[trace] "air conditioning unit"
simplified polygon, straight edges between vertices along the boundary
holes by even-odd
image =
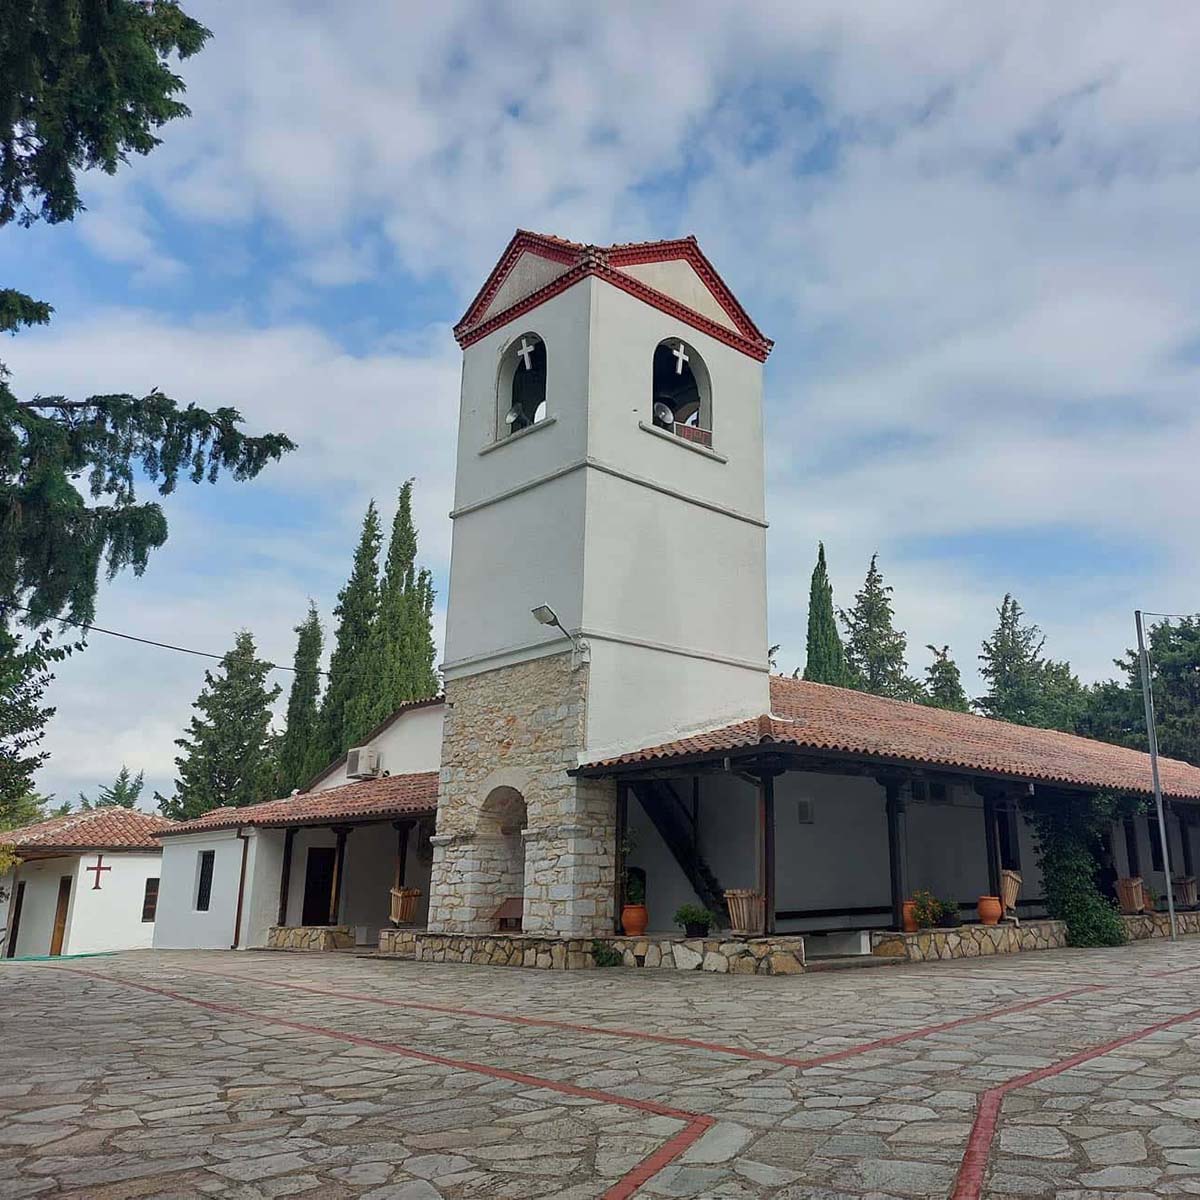
[[[378,777],[379,771],[379,759],[378,752],[370,746],[364,746],[349,749],[347,753],[347,776],[351,779],[365,779]]]

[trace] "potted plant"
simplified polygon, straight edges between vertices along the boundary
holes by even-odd
[[[675,924],[683,927],[687,938],[703,938],[707,936],[714,921],[714,916],[708,909],[692,904],[685,904],[680,907],[673,916]]]
[[[918,929],[930,928],[935,924],[941,914],[941,904],[930,891],[922,889],[914,892],[912,897],[913,909],[913,916]]]
[[[918,927],[916,917],[916,905],[914,899],[907,899],[902,902],[902,931],[906,933],[912,933],[917,931]]]
[[[962,923],[957,902],[953,900],[938,900],[939,914],[935,922],[938,928],[947,929],[958,928]]]
[[[627,936],[640,937],[645,931],[648,924],[648,912],[645,905],[645,875],[635,867],[626,871],[624,885],[624,901],[621,913],[621,923],[623,931]]]

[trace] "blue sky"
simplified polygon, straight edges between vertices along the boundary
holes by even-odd
[[[1183,612],[1200,607],[1196,544],[1200,298],[1200,79],[1193,56],[1200,20],[1194,6],[1085,3],[1049,6],[612,4],[236,5],[187,3],[215,34],[209,48],[182,68],[194,117],[164,130],[164,146],[115,176],[85,179],[86,212],[70,227],[6,230],[0,244],[3,278],[56,304],[55,324],[4,346],[19,393],[162,389],[180,400],[240,407],[252,429],[286,429],[302,448],[252,484],[181,489],[169,502],[172,538],[141,579],[122,578],[102,594],[99,623],[221,652],[245,625],[268,657],[286,662],[310,595],[328,619],[369,496],[389,511],[398,484],[415,474],[423,553],[444,592],[459,354],[448,332],[517,225],[596,242],[694,234],[777,348],[767,366],[771,632],[786,670],[802,662],[807,584],[818,538],[825,538],[839,603],[847,604],[877,550],[918,672],[928,643],[950,644],[974,689],[976,653],[1008,588],[1048,633],[1048,650],[1094,680],[1130,640],[1133,607]],[[67,797],[113,777],[123,760],[168,790],[175,746],[203,677],[200,661],[99,638],[59,672],[43,789]]]

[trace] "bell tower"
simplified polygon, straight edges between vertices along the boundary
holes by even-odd
[[[761,372],[770,346],[692,239],[598,247],[518,231],[456,329],[463,365],[444,674],[447,700],[430,928],[443,931],[491,932],[500,903],[523,898],[523,929],[584,936],[612,931],[614,805],[611,784],[570,777],[573,766],[768,712]]]

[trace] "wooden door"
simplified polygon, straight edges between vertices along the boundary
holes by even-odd
[[[13,900],[13,909],[9,937],[6,947],[6,956],[10,958],[15,956],[19,932],[25,887],[25,881],[18,881]]]
[[[308,926],[329,925],[336,852],[333,847],[311,847],[307,850],[301,925]]]
[[[71,888],[71,876],[62,876],[60,880],[50,953],[53,956],[61,955],[64,941]]]

